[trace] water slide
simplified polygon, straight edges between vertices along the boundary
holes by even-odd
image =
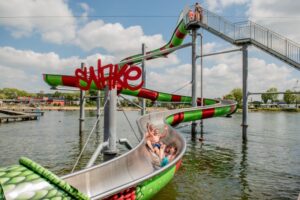
[[[18,165],[2,168],[0,168],[0,198],[13,199],[123,199],[150,199],[159,191],[171,180],[181,164],[182,158],[186,149],[186,141],[174,127],[174,126],[180,123],[233,114],[236,109],[236,102],[225,100],[203,99],[203,106],[190,108],[171,110],[160,112],[151,113],[140,117],[137,120],[141,141],[137,146],[128,152],[107,162],[85,169],[76,172],[62,177],[58,177],[49,171],[33,161],[27,158],[21,158]],[[175,143],[178,149],[177,154],[175,159],[164,167],[158,168],[154,163],[154,155],[150,153],[145,144],[146,123],[151,123],[160,128],[167,124],[168,128],[168,134],[162,141],[167,144]],[[126,89],[118,88],[118,93],[149,99],[155,101],[177,102],[188,103],[192,101],[192,97],[165,93],[143,88],[134,91]],[[168,56],[160,51],[181,45],[188,32],[185,28],[185,22],[181,17],[173,34],[169,42],[161,48],[148,52],[146,54],[157,52],[156,56],[147,59]],[[78,80],[73,76],[45,74],[43,79],[51,86],[61,86],[78,87]],[[130,64],[136,64],[141,62],[141,53],[124,59],[120,62],[121,66],[130,60]],[[201,99],[197,98],[198,106],[201,104]],[[91,84],[91,89],[96,89],[95,84]]]

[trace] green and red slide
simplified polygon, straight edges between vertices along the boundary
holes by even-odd
[[[174,177],[175,173],[179,168],[186,149],[186,144],[185,140],[173,126],[180,123],[233,114],[236,109],[236,102],[225,100],[203,99],[203,105],[201,105],[201,100],[199,97],[197,101],[199,107],[189,108],[153,113],[148,114],[137,119],[137,122],[142,138],[140,142],[135,148],[124,154],[105,163],[67,175],[63,177],[58,177],[49,171],[33,161],[27,158],[21,158],[18,165],[8,167],[0,168],[0,199],[120,199],[150,199],[159,191]],[[178,149],[178,151],[175,159],[164,167],[155,167],[152,161],[151,154],[145,144],[146,123],[151,123],[158,127],[162,127],[168,125],[168,134],[164,141],[167,144],[175,143]],[[188,96],[184,96],[155,91],[145,88],[134,90],[125,89],[118,87],[118,93],[157,101],[191,103],[192,98]],[[147,60],[168,56],[166,53],[161,53],[162,50],[167,49],[181,45],[188,32],[184,19],[180,19],[172,36],[169,42],[160,48],[146,53],[157,53]],[[53,87],[59,86],[78,87],[79,83],[77,77],[66,75],[62,75],[44,74],[44,79],[46,83]],[[121,67],[125,64],[131,65],[140,63],[143,55],[139,54],[121,60],[119,64]],[[91,89],[97,90],[95,83],[91,83]],[[184,12],[182,16],[186,16]]]

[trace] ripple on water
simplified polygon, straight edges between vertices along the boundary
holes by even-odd
[[[163,200],[170,199],[193,199],[197,200],[220,199],[296,199],[300,191],[300,142],[299,127],[300,117],[299,113],[249,113],[249,122],[248,141],[246,145],[241,144],[241,115],[236,114],[231,118],[217,118],[204,120],[204,144],[190,141],[190,127],[185,127],[180,129],[188,141],[186,154],[183,158],[183,163],[173,180],[153,199]],[[78,129],[78,119],[79,115],[77,111],[61,112],[52,111],[47,113],[39,120],[5,124],[0,124],[0,167],[16,164],[19,157],[26,156],[38,162],[58,175],[62,175],[70,172],[86,140],[90,130],[95,120],[95,112],[87,112],[86,123],[86,131],[79,136]],[[94,133],[85,152],[79,162],[77,169],[83,168],[97,146],[102,140],[102,134]],[[133,144],[138,143],[122,113],[117,118],[118,124],[118,137],[128,137]],[[126,113],[134,126],[138,116],[137,112]],[[126,151],[125,147],[120,147],[120,154]],[[101,162],[105,159],[100,156],[96,162]]]

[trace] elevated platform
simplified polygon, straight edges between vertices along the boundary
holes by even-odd
[[[202,28],[221,38],[230,43],[238,46],[249,45],[253,45],[288,64],[299,70],[300,70],[300,45],[293,41],[269,29],[251,21],[240,22],[238,23],[233,23],[218,15],[211,12],[207,10],[203,9],[201,21],[189,20],[187,14],[184,19],[186,24],[185,28],[188,30]]]

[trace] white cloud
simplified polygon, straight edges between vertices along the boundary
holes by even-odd
[[[67,41],[74,39],[75,35],[76,22],[74,18],[69,16],[73,16],[72,12],[64,0],[39,1],[35,0],[12,0],[8,1],[0,1],[0,12],[2,16],[11,17],[11,18],[4,18],[0,20],[0,25],[4,26],[11,31],[11,33],[14,37],[18,38],[26,36],[30,36],[33,32],[38,32],[44,40],[55,43],[60,44]],[[57,16],[65,16],[58,19]],[[53,16],[51,17],[41,17],[43,16]],[[20,18],[13,18],[18,16]]]
[[[51,43],[60,44],[76,45],[86,51],[89,51],[95,49],[103,49],[111,54],[118,55],[119,59],[133,54],[140,53],[141,49],[141,44],[145,43],[148,49],[153,49],[158,48],[165,44],[165,42],[161,34],[145,35],[141,26],[133,26],[125,27],[119,23],[106,23],[101,20],[94,20],[87,22],[87,16],[92,10],[87,3],[80,3],[78,4],[83,11],[82,16],[83,18],[76,19],[68,5],[66,0],[53,0],[49,1],[33,0],[14,0],[10,1],[0,1],[0,10],[1,16],[9,17],[13,18],[4,18],[0,19],[0,25],[4,26],[15,38],[29,37],[35,34],[39,34],[43,40]]]
[[[214,59],[219,63],[209,67],[205,66],[204,71],[204,96],[212,98],[221,97],[230,92],[233,88],[242,87],[242,62],[240,53],[231,54],[214,56]],[[284,91],[293,87],[297,79],[293,77],[294,69],[287,66],[280,66],[273,63],[267,63],[261,59],[250,57],[249,60],[248,90],[252,92],[261,92],[265,91],[271,87],[276,87],[280,91]],[[148,78],[149,87],[161,91],[172,92],[179,88],[191,80],[191,64],[183,64],[175,67],[168,67],[163,73],[151,72]],[[191,93],[191,86],[189,86],[177,93],[186,95]],[[259,99],[260,95],[252,98],[255,99]],[[199,82],[197,91],[201,91],[199,89],[200,84]]]
[[[179,64],[180,60],[179,59],[175,53],[171,53],[173,54],[169,54],[166,58],[164,57],[159,58],[151,60],[146,61],[146,68],[154,69],[163,68],[170,66],[173,66]]]
[[[205,0],[205,4],[207,5],[208,9],[208,10],[213,11],[219,12],[224,8],[228,7],[232,5],[239,5],[244,4],[248,2],[248,0]]]
[[[125,28],[119,23],[105,23],[101,20],[96,20],[88,23],[81,29],[78,32],[78,36],[76,42],[81,48],[85,50],[89,50],[97,48],[102,48],[110,53],[124,55],[130,55],[134,53],[141,53],[141,44],[145,43],[149,50],[150,49],[158,48],[165,43],[163,39],[161,34],[151,35],[150,36],[144,35],[142,28],[139,26],[132,26]]]
[[[89,6],[88,4],[84,3],[79,3],[78,5],[80,6],[83,11],[83,13],[81,15],[82,18],[81,18],[84,22],[88,20],[88,15],[91,11],[92,10]]]
[[[282,34],[282,35],[294,40],[300,44],[300,25],[299,27],[300,19],[300,15],[299,11],[300,5],[300,1],[287,0],[283,1],[277,0],[263,0],[265,1],[257,0],[253,0],[249,3],[249,7],[248,14],[250,19],[260,24],[265,26],[278,33]]]
[[[85,58],[76,57],[76,56],[66,58],[62,58],[54,52],[46,53],[40,53],[34,52],[30,50],[18,50],[14,48],[10,47],[0,47],[0,62],[1,60],[0,69],[1,70],[0,77],[1,81],[0,84],[0,88],[7,87],[15,87],[26,90],[32,91],[46,90],[50,88],[43,82],[42,73],[64,74],[68,74],[70,75],[74,74],[75,69],[80,67],[80,62],[85,62],[88,66],[93,65],[94,67],[97,65],[97,61],[100,57],[103,64],[113,63],[116,62],[115,57],[107,55],[96,54],[88,56]]]
[[[0,50],[0,58],[1,62],[0,67],[1,72],[0,77],[2,81],[0,83],[0,88],[7,87],[16,87],[30,91],[37,91],[50,89],[43,81],[42,78],[42,73],[67,74],[74,75],[74,69],[78,67],[81,62],[86,62],[88,66],[92,65],[96,67],[97,59],[101,58],[103,64],[114,63],[118,60],[113,56],[98,54],[91,55],[84,58],[74,57],[62,58],[54,52],[46,53],[39,53],[28,50],[18,50],[11,47],[2,47]],[[219,64],[204,68],[204,93],[205,97],[221,97],[227,93],[233,88],[242,86],[242,76],[241,57],[239,53],[228,55],[220,55],[215,57]],[[263,60],[256,58],[249,58],[249,91],[255,92],[264,91],[271,87],[276,87],[281,91],[292,88],[297,80],[293,77],[294,69],[286,66],[279,66],[273,63],[269,64]],[[147,77],[147,83],[148,87],[159,91],[168,92],[172,92],[181,87],[191,80],[191,65],[187,64],[175,65],[176,64],[163,67],[156,71],[149,70]],[[187,86],[177,94],[190,95],[191,91],[191,86]]]

